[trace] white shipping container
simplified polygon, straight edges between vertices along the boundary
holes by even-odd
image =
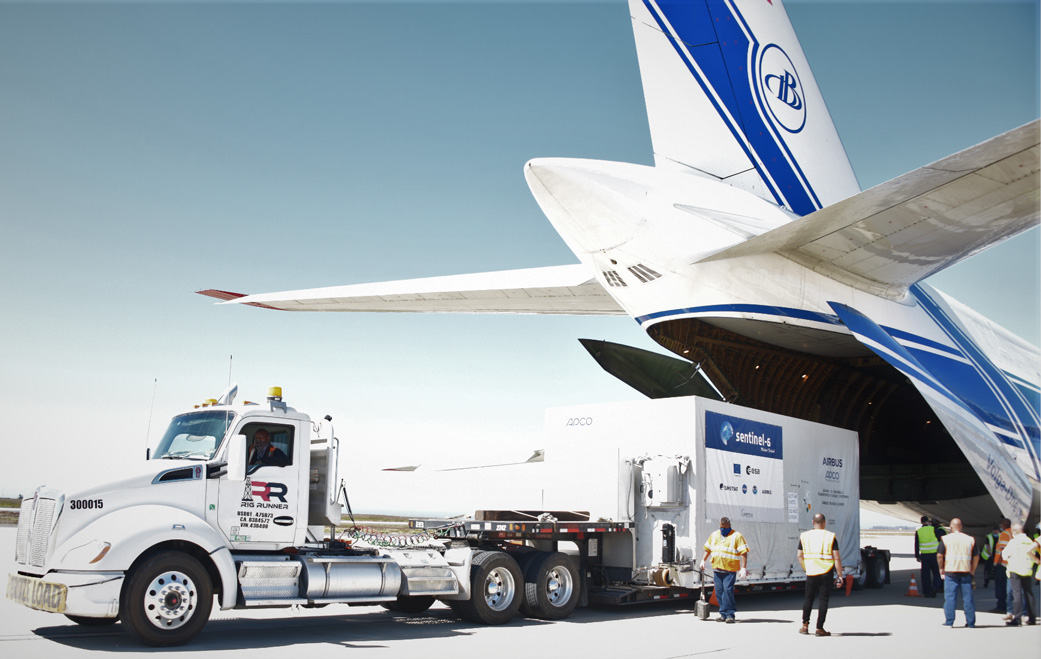
[[[749,583],[801,580],[805,576],[795,556],[800,533],[811,528],[813,514],[824,513],[828,529],[837,534],[843,565],[851,570],[859,564],[859,457],[857,436],[854,432],[702,398],[678,398],[553,408],[546,411],[546,472],[545,510],[589,511],[591,520],[631,521],[636,526],[629,542],[604,548],[605,558],[613,568],[631,568],[633,582],[646,581],[659,566],[672,563],[671,580],[680,587],[698,583],[696,567],[704,553],[703,544],[725,515],[747,540]],[[675,532],[674,556],[662,555],[669,542],[669,524]]]

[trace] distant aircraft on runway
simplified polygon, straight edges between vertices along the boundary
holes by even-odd
[[[577,159],[534,159],[525,166],[526,180],[541,209],[581,262],[577,265],[334,287],[246,296],[214,290],[200,292],[235,303],[295,311],[458,312],[630,315],[662,346],[698,366],[726,401],[856,430],[861,438],[861,498],[880,511],[912,518],[923,513],[947,519],[957,514],[970,526],[990,525],[1001,514],[1015,520],[1038,517],[1041,392],[1041,351],[921,281],[926,277],[1039,224],[1039,125],[1038,120],[861,193],[823,100],[781,2],[629,0],[655,158],[655,167]],[[651,386],[654,371],[677,373],[671,368],[631,370],[633,352],[615,359],[618,374],[653,395],[670,395],[672,385]],[[598,352],[606,358],[625,347],[601,345]]]

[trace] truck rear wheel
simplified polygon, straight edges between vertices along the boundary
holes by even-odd
[[[506,623],[515,616],[522,602],[523,576],[514,558],[503,551],[485,551],[479,550],[474,552],[471,564],[471,591],[469,600],[450,602],[452,609],[465,620],[472,622],[491,625]]]
[[[418,614],[426,611],[433,605],[435,598],[431,596],[399,596],[396,601],[382,603],[381,606],[389,611],[408,614]]]
[[[868,560],[867,567],[867,586],[870,588],[882,588],[887,581],[889,568],[888,563],[882,555],[875,555]]]
[[[213,591],[206,571],[197,559],[181,552],[169,551],[156,554],[132,571],[122,594],[120,604],[120,618],[129,631],[143,643],[153,646],[173,646],[185,644],[194,638],[207,623],[213,603]]]
[[[560,620],[568,617],[576,608],[579,597],[579,580],[578,571],[573,559],[567,555],[559,552],[541,552],[529,561],[524,572],[524,596],[520,611],[524,616],[550,620]]]

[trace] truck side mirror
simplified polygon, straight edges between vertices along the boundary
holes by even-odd
[[[246,473],[246,451],[247,437],[243,434],[237,434],[230,439],[227,455],[227,472],[229,481],[245,481]]]

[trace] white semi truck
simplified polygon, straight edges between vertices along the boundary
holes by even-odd
[[[859,550],[857,442],[853,433],[697,398],[672,399],[548,410],[544,507],[507,511],[480,511],[468,520],[412,520],[413,532],[388,542],[354,533],[336,534],[341,522],[339,448],[328,417],[320,423],[286,405],[275,387],[264,403],[235,403],[235,387],[174,419],[160,442],[135,474],[74,494],[43,486],[21,504],[16,546],[17,573],[8,576],[7,597],[32,608],[59,613],[82,625],[103,625],[118,622],[144,643],[157,646],[186,644],[206,625],[215,597],[221,609],[288,606],[379,605],[404,613],[421,613],[440,599],[466,620],[486,624],[504,624],[517,614],[559,620],[589,601],[618,603],[698,595],[701,544],[725,514],[753,547],[743,589],[794,589],[805,579],[794,556],[798,534],[815,512],[824,512],[840,540],[843,563],[862,582],[880,586],[888,577],[888,554],[870,548]],[[248,465],[252,439],[265,430],[281,459]]]

